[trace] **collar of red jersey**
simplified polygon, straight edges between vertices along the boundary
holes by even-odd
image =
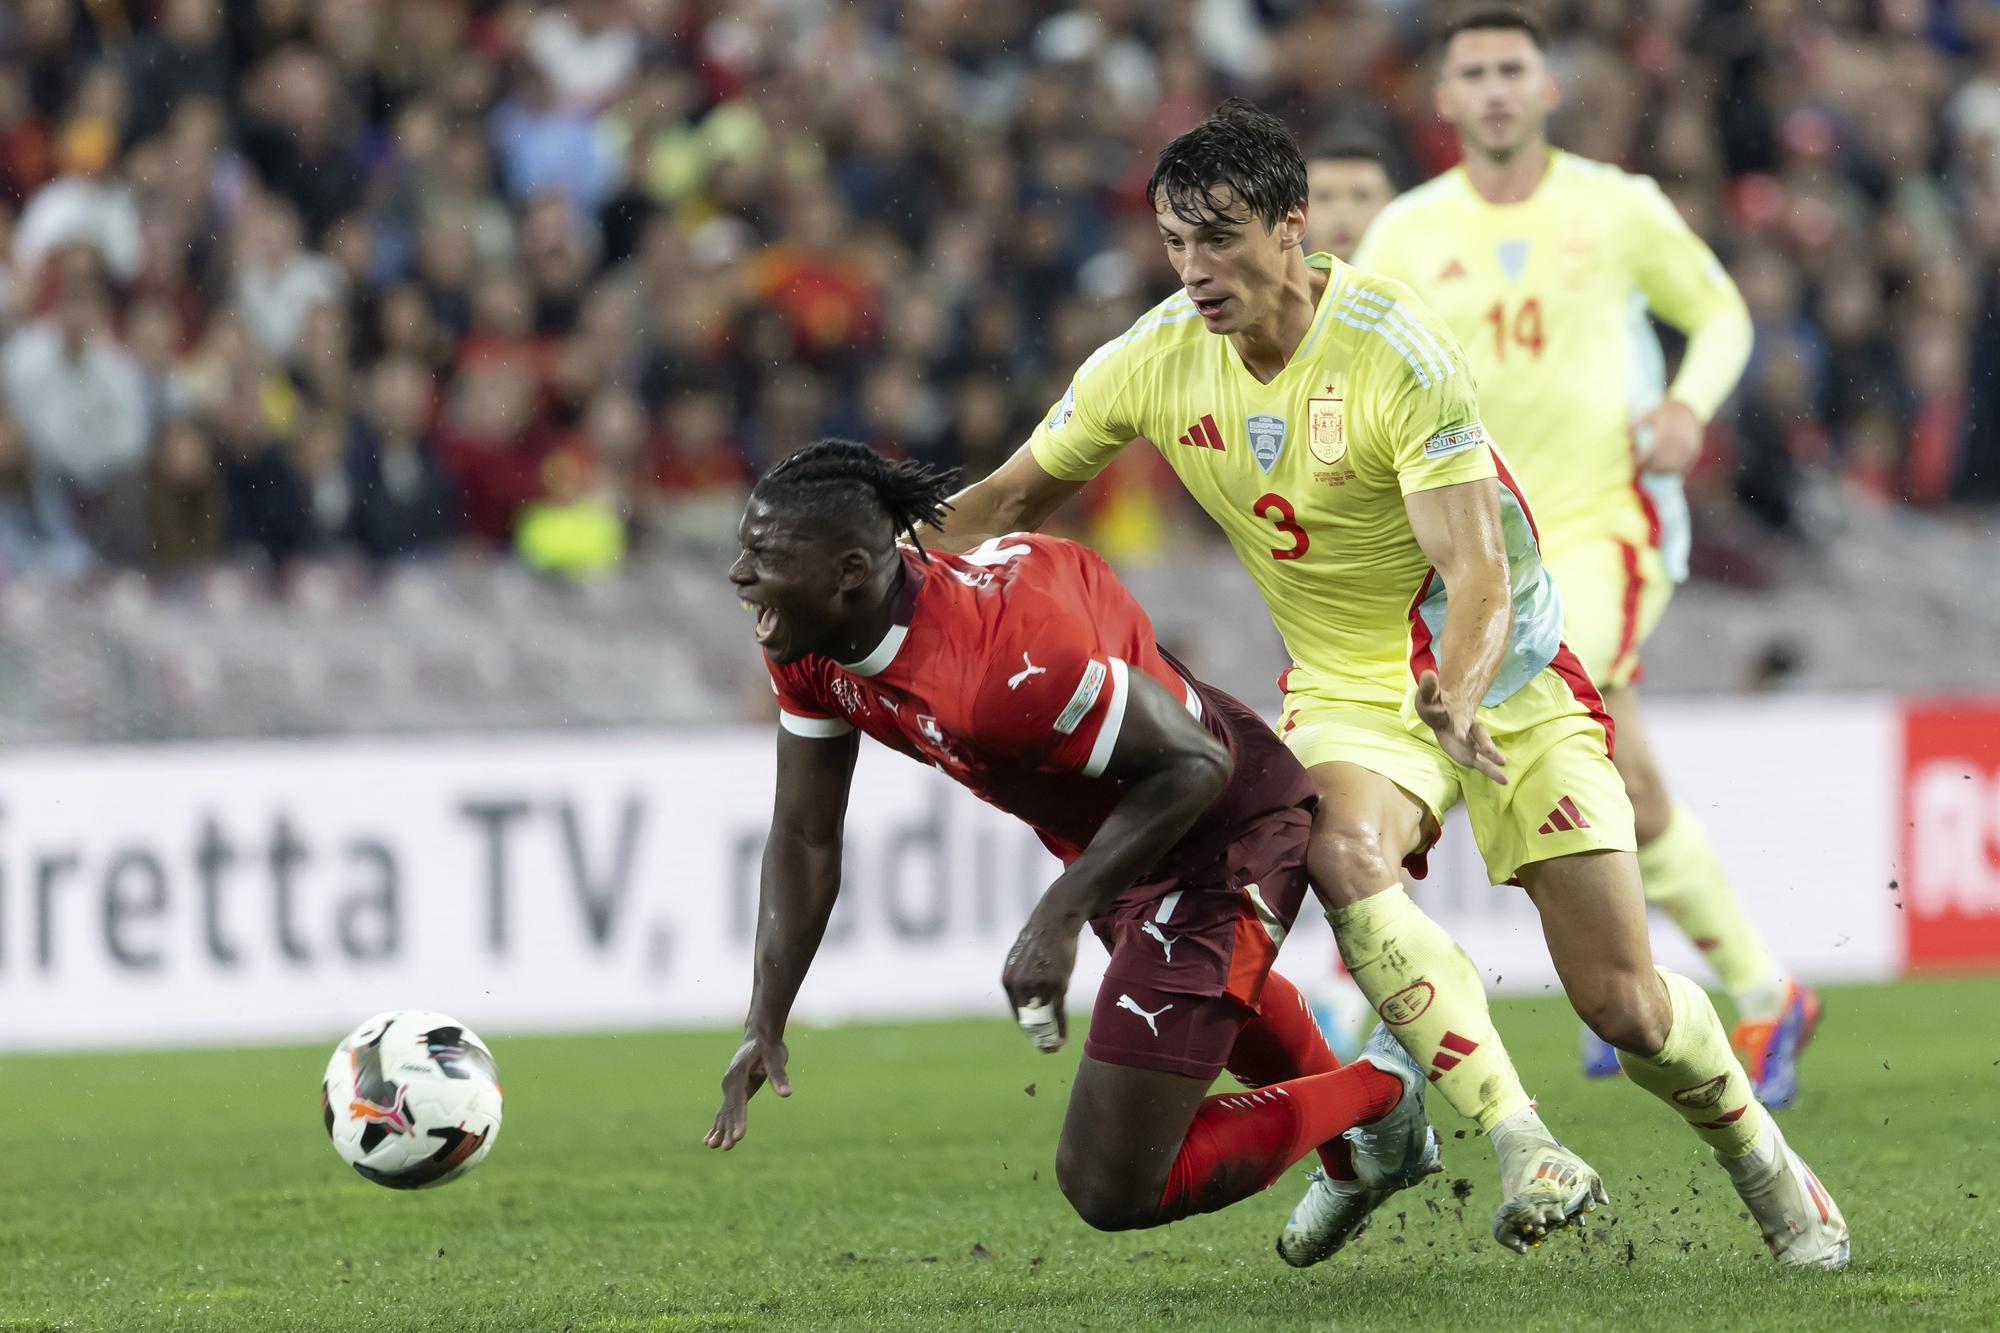
[[[883,638],[871,652],[859,662],[838,664],[844,672],[860,677],[872,677],[878,675],[892,663],[909,633],[909,627],[905,624],[893,624]]]
[[[842,670],[854,676],[873,677],[885,670],[894,660],[908,636],[918,594],[925,580],[924,572],[915,563],[914,551],[906,547],[898,547],[905,560],[905,576],[898,597],[894,621],[878,644],[857,663],[837,663]]]

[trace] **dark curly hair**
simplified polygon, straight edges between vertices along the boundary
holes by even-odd
[[[823,526],[852,521],[863,512],[878,511],[898,537],[906,537],[922,554],[924,549],[917,531],[919,524],[940,529],[944,512],[951,508],[946,498],[956,486],[961,472],[936,468],[915,460],[890,461],[865,444],[831,437],[797,450],[763,474],[753,489],[752,497]]]
[[[1281,120],[1240,97],[1223,101],[1206,121],[1171,141],[1161,152],[1147,187],[1148,198],[1190,225],[1245,225],[1254,216],[1273,229],[1290,209],[1305,204],[1308,189],[1305,162],[1294,137]],[[1230,211],[1230,204],[1248,211],[1240,216]]]

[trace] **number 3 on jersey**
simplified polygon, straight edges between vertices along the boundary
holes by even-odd
[[[1297,522],[1296,512],[1290,501],[1276,493],[1267,493],[1254,502],[1253,513],[1270,520],[1277,532],[1291,540],[1290,547],[1273,547],[1270,554],[1274,559],[1283,560],[1297,559],[1306,553],[1310,545],[1309,533]]]

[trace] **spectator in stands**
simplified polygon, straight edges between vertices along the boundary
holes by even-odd
[[[638,522],[643,536],[725,549],[733,536],[753,477],[739,440],[731,432],[731,402],[717,387],[683,391],[661,411],[651,450],[650,474],[637,489]]]
[[[248,373],[233,376],[214,423],[227,499],[226,543],[233,552],[261,561],[276,576],[281,576],[293,559],[315,551],[321,543],[308,482],[292,456],[297,420],[288,418],[284,410],[272,412],[258,380]]]
[[[147,549],[140,565],[154,575],[169,578],[200,570],[223,555],[229,507],[224,483],[209,436],[190,418],[181,418],[166,427],[149,461],[146,482]]]
[[[544,493],[523,508],[516,532],[517,554],[525,566],[542,572],[576,578],[599,576],[615,568],[625,558],[627,535],[616,492],[604,469],[586,448],[571,446],[554,450],[543,459]]]
[[[309,46],[299,45],[280,49],[252,73],[246,92],[241,147],[266,188],[288,199],[300,213],[308,243],[317,244],[335,221],[353,211],[361,199],[361,167],[353,152],[358,141],[338,83],[325,57]]]
[[[457,488],[441,464],[429,433],[433,397],[428,369],[409,358],[390,357],[377,364],[365,385],[365,409],[356,425],[349,456],[354,502],[351,526],[354,541],[363,553],[377,561],[436,552],[459,534],[461,502]]]
[[[0,350],[0,382],[4,382],[5,406],[21,426],[34,468],[64,495],[80,528],[96,551],[113,558],[131,553],[139,530],[138,483],[152,429],[144,375],[110,328],[110,306],[93,255],[84,247],[74,247],[62,257],[54,310],[16,333]]]
[[[306,535],[300,544],[305,553],[337,555],[351,540],[357,509],[357,496],[350,458],[351,424],[342,412],[313,412],[304,417],[290,460],[304,489]]]
[[[0,581],[40,575],[63,579],[74,579],[90,569],[95,560],[74,526],[67,497],[34,466],[19,428],[4,412],[0,412]]]
[[[221,104],[232,97],[234,72],[227,47],[219,0],[162,0],[158,28],[140,35],[125,51],[122,62],[129,89],[132,110],[127,134],[132,141],[144,141],[165,128],[180,103],[191,97],[205,97]]]
[[[326,256],[302,247],[298,211],[282,196],[256,194],[241,203],[235,220],[233,265],[235,276],[234,305],[256,349],[269,360],[288,361],[298,345],[302,329],[315,309],[343,300],[343,274],[339,265]]]
[[[554,97],[563,104],[593,111],[608,104],[638,72],[641,51],[638,32],[621,0],[577,0],[574,4],[547,6],[530,22],[525,41],[528,56],[549,86]]]
[[[138,273],[141,260],[140,216],[130,186],[113,171],[125,107],[114,77],[105,75],[84,80],[76,104],[54,134],[54,155],[58,174],[30,195],[14,229],[12,257],[18,279],[33,292],[43,280],[48,262],[73,246],[92,250],[104,273],[116,283],[130,282]]]
[[[582,106],[562,104],[547,74],[530,62],[517,71],[513,95],[494,110],[492,125],[494,142],[504,163],[503,177],[509,193],[521,203],[552,194],[561,198],[575,218],[593,217],[616,190],[623,161],[619,148],[607,129]]]
[[[515,525],[522,508],[543,495],[543,463],[550,445],[538,417],[538,382],[531,369],[517,358],[489,358],[462,366],[451,385],[438,435],[440,460],[463,498],[466,533],[496,549],[512,548]]]
[[[111,311],[141,365],[147,421],[190,411],[219,438],[237,538],[266,557],[416,554],[465,534],[495,553],[515,551],[519,514],[559,480],[572,501],[606,485],[639,542],[706,535],[749,469],[830,428],[980,471],[1007,455],[1085,358],[1171,289],[1140,189],[1153,149],[1232,91],[1282,110],[1307,142],[1334,126],[1361,127],[1424,177],[1450,164],[1427,94],[1434,6],[1201,4],[1179,19],[1138,6],[665,5],[627,0],[377,6],[334,0],[159,0],[121,7],[35,0],[0,10],[0,290],[0,334],[56,320],[56,272],[73,251],[95,253]],[[1990,4],[1800,6],[1746,3],[1555,6],[1552,57],[1571,90],[1564,143],[1654,175],[1736,274],[1756,313],[1761,345],[1742,394],[1712,425],[1712,463],[1690,479],[1713,533],[1737,521],[1794,539],[1815,488],[1939,507],[2000,498],[2000,18]],[[1093,538],[1136,559],[1164,552],[1187,503],[1133,450],[1084,512]],[[98,506],[79,525],[102,555],[147,529]],[[629,464],[632,393],[658,433]],[[344,487],[346,522],[307,521]],[[229,404],[247,394],[260,404],[248,433]],[[20,419],[37,458],[44,432],[32,405]],[[574,445],[592,466],[547,461]]]
[[[55,170],[54,151],[47,124],[31,101],[26,73],[17,63],[0,58],[0,201],[16,211]]]
[[[2000,178],[1975,192],[1969,202],[1969,221],[1977,291],[1967,359],[1971,371],[1966,441],[1954,493],[1959,500],[2000,507],[2000,368],[2000,300]],[[2000,21],[1996,21],[1989,49],[1990,67],[1995,76],[1995,94],[2000,98]],[[1995,142],[1996,177],[2000,177],[2000,137]]]

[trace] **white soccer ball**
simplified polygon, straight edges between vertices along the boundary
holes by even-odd
[[[1357,1057],[1377,1021],[1377,1016],[1366,997],[1346,975],[1340,973],[1301,987],[1316,1022],[1331,1048],[1343,1063],[1349,1063]]]
[[[338,1045],[329,1063],[321,1086],[324,1125],[338,1155],[366,1179],[393,1189],[416,1189],[442,1185],[467,1173],[490,1152],[502,1122],[502,1092],[492,1054],[474,1033],[446,1015],[422,1011],[391,1011],[369,1018]]]

